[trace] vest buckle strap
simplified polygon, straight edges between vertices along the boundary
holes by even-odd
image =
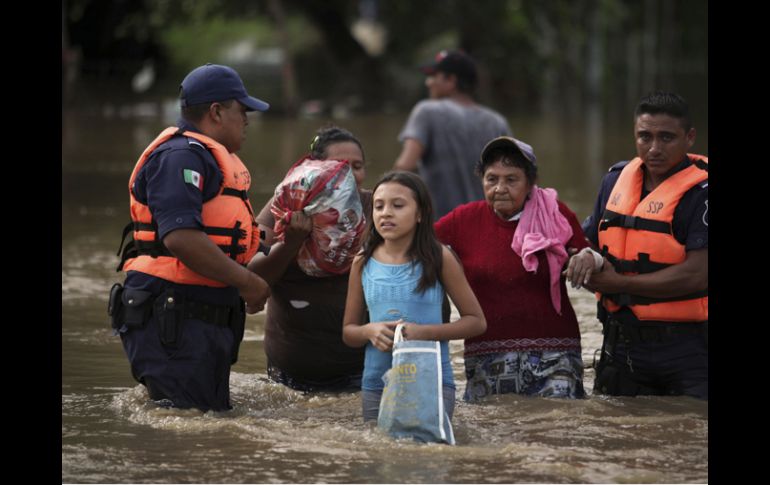
[[[639,216],[623,215],[609,210],[605,210],[604,214],[599,226],[599,231],[603,231],[613,227],[620,227],[626,229],[641,230],[666,234],[671,234],[672,229],[670,223],[662,221],[644,218]]]
[[[620,216],[620,227],[628,229],[637,229],[637,224],[638,218],[635,216]]]
[[[607,258],[610,262],[619,273],[633,273],[644,274],[658,271],[667,267],[671,266],[670,264],[651,261],[649,253],[638,253],[638,259],[632,260],[626,260],[613,257],[611,255]]]
[[[629,306],[633,304],[633,300],[632,295],[625,293],[619,294],[611,294],[605,295],[610,299],[619,306]]]
[[[225,187],[222,191],[222,195],[234,196],[243,200],[248,200],[248,192],[245,190],[239,190],[229,187]]]

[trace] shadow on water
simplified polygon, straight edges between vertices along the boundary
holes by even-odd
[[[62,172],[62,481],[83,483],[142,482],[200,483],[411,482],[444,483],[578,482],[691,483],[708,481],[708,403],[688,398],[647,397],[632,399],[593,396],[576,402],[505,395],[474,405],[457,400],[454,423],[458,446],[425,445],[392,440],[361,421],[359,394],[306,396],[266,380],[263,344],[264,313],[248,317],[246,336],[230,381],[234,410],[224,413],[166,410],[148,404],[145,389],[133,381],[120,341],[107,329],[106,294],[112,283],[123,279],[115,271],[118,240],[128,215],[127,179],[140,151],[172,119],[121,117],[117,108],[113,114],[76,112],[65,114]],[[533,144],[540,161],[542,186],[555,187],[580,220],[589,214],[602,172],[614,161],[633,155],[629,126],[605,135],[600,160],[588,160],[584,129],[540,118],[508,117],[515,134]],[[321,121],[316,119],[285,120],[266,117],[252,119],[242,155],[253,175],[252,202],[260,208],[290,165],[303,154]],[[370,187],[391,166],[400,149],[396,139],[406,114],[357,117],[338,122],[361,137],[369,164],[366,185]],[[580,322],[584,361],[589,364],[601,342],[601,328],[595,318],[595,300],[589,292],[568,290]],[[450,343],[459,397],[464,389],[462,342]],[[593,369],[586,369],[586,389],[592,387]]]

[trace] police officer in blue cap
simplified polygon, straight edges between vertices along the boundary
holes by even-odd
[[[127,273],[124,285],[115,284],[111,292],[109,309],[113,327],[121,337],[134,378],[146,386],[151,400],[162,406],[220,411],[230,409],[229,386],[230,367],[236,360],[244,329],[245,314],[261,311],[270,292],[265,281],[245,267],[259,247],[259,234],[247,193],[251,179],[249,172],[237,155],[245,138],[249,111],[267,111],[269,104],[248,95],[240,76],[230,67],[206,63],[186,75],[180,86],[181,118],[176,126],[165,129],[142,153],[130,177],[129,188],[131,220],[122,236],[132,236],[125,247],[118,251],[122,258],[118,269]]]

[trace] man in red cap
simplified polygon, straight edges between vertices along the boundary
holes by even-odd
[[[499,136],[512,134],[504,116],[475,102],[473,95],[477,82],[476,66],[472,58],[463,52],[442,50],[433,62],[420,68],[427,76],[425,83],[431,99],[421,101],[414,107],[405,126],[399,136],[399,141],[403,143],[402,150],[394,165],[394,169],[418,172],[429,187],[433,200],[436,220],[459,205],[484,198],[481,187],[474,173],[474,168],[478,155],[488,141]]]
[[[131,175],[129,183],[131,221],[123,232],[133,236],[123,251],[119,269],[127,272],[124,287],[116,283],[111,292],[109,309],[114,329],[121,337],[135,379],[146,386],[151,400],[162,406],[220,411],[230,409],[229,386],[230,367],[236,360],[245,322],[245,312],[254,313],[262,309],[269,294],[268,283],[245,267],[259,247],[259,232],[247,194],[251,179],[249,171],[235,153],[240,150],[248,126],[247,111],[267,111],[269,104],[248,95],[239,74],[229,66],[206,64],[191,71],[180,85],[181,118],[176,126],[167,128],[144,150]]]

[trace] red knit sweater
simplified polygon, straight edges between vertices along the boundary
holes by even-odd
[[[461,260],[469,283],[480,303],[487,321],[487,330],[484,334],[465,340],[465,355],[530,350],[580,350],[580,336],[577,319],[568,297],[564,277],[561,277],[562,315],[557,314],[551,302],[548,263],[544,254],[538,253],[539,266],[535,274],[524,271],[521,259],[510,247],[518,221],[505,221],[500,219],[485,201],[477,201],[458,207],[437,222],[435,228],[439,239],[453,249]],[[573,236],[566,247],[579,249],[589,246],[575,214],[559,200],[559,211],[566,217],[573,230]]]

